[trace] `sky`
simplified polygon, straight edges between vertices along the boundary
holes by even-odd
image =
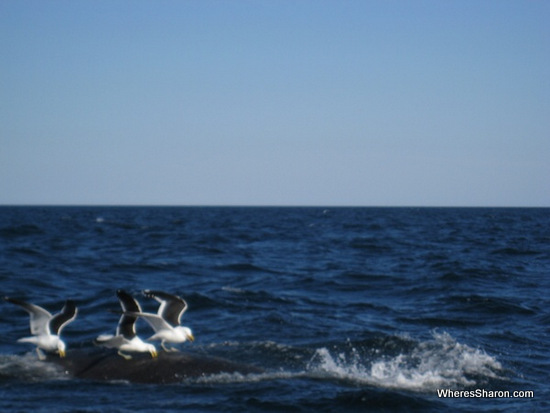
[[[143,1],[139,0],[0,0],[0,205],[250,205],[389,206],[550,206],[550,2],[520,0],[360,0]]]

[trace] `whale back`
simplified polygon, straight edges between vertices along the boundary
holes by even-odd
[[[236,363],[222,358],[179,352],[161,352],[155,360],[148,354],[142,353],[132,354],[132,358],[128,360],[118,355],[116,351],[102,349],[101,351],[70,350],[64,358],[52,356],[47,360],[61,366],[70,377],[90,380],[105,381],[125,381],[139,383],[177,383],[193,378],[224,373],[238,373],[242,374],[261,373],[262,370],[254,366]]]

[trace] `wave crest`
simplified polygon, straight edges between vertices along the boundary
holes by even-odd
[[[341,353],[333,354],[326,348],[317,349],[308,367],[309,371],[321,377],[348,381],[360,385],[371,385],[379,387],[419,391],[428,391],[443,387],[457,386],[464,387],[469,387],[491,379],[502,378],[498,375],[502,370],[501,364],[493,357],[483,351],[458,342],[447,333],[433,333],[433,340],[418,343],[411,351],[392,356],[385,356],[369,361],[363,360],[358,351],[354,349],[351,354]]]

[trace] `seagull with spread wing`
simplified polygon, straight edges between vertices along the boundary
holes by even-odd
[[[40,351],[53,352],[57,352],[61,357],[65,357],[66,346],[60,337],[60,333],[65,326],[76,318],[77,309],[73,300],[67,300],[61,312],[53,315],[42,307],[9,297],[3,297],[6,301],[19,306],[29,313],[30,317],[30,328],[32,336],[19,339],[18,342],[32,343],[38,347],[36,349],[39,359],[43,360],[47,357]]]
[[[141,313],[141,308],[138,302],[129,294],[123,290],[119,289],[116,293],[123,311],[122,315],[117,326],[116,335],[101,335],[96,338],[95,342],[98,344],[108,348],[118,348],[118,354],[127,359],[131,359],[131,356],[122,352],[149,352],[154,359],[158,354],[155,345],[143,342],[136,332],[135,324],[137,320],[137,316],[132,314]]]
[[[142,318],[152,327],[156,333],[147,340],[160,340],[162,348],[166,351],[178,351],[174,348],[169,349],[165,347],[165,343],[182,343],[189,340],[194,342],[194,337],[190,328],[181,325],[181,317],[188,307],[186,302],[181,297],[160,291],[144,290],[143,294],[147,297],[156,299],[160,304],[157,314],[138,312],[131,312],[128,314],[138,316]]]

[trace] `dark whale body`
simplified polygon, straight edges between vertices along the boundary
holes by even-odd
[[[194,378],[224,373],[235,373],[246,374],[263,372],[259,368],[249,365],[235,363],[225,359],[182,352],[160,352],[157,358],[153,359],[148,353],[137,353],[132,355],[132,359],[128,360],[118,355],[116,351],[98,350],[85,351],[81,350],[70,350],[64,358],[54,355],[49,356],[47,360],[58,365],[63,368],[66,374],[75,378],[102,381],[125,381],[139,383],[175,383]]]

